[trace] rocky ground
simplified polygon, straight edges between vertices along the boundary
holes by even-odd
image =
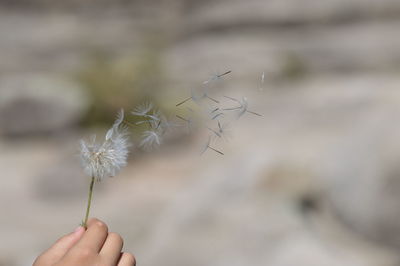
[[[168,144],[154,153],[134,156],[119,177],[96,185],[93,215],[101,218],[125,237],[125,247],[137,254],[139,265],[211,265],[216,266],[235,265],[400,266],[397,250],[400,245],[400,184],[398,163],[400,128],[396,120],[400,112],[400,98],[398,70],[400,59],[398,30],[400,5],[396,0],[361,0],[316,2],[311,0],[241,1],[214,1],[177,1],[169,4],[159,0],[155,6],[146,6],[140,1],[133,2],[128,7],[100,5],[93,10],[76,2],[60,7],[43,1],[31,2],[40,8],[24,8],[16,4],[4,3],[0,11],[0,118],[0,167],[2,174],[0,181],[0,235],[0,265],[29,266],[34,257],[62,234],[71,230],[79,223],[85,207],[87,181],[81,172],[76,152],[78,139],[91,133],[76,127],[92,100],[69,75],[86,64],[88,51],[100,49],[121,57],[142,45],[144,31],[161,32],[165,42],[162,52],[169,88],[177,87],[170,93],[180,98],[187,88],[200,83],[214,71],[233,70],[232,74],[217,85],[221,95],[247,96],[252,110],[263,114],[262,118],[249,115],[234,123],[232,137],[221,146],[226,155],[222,157],[210,152],[200,157],[196,143],[204,137],[200,134],[176,144]],[[266,76],[265,84],[260,83],[263,71]]]

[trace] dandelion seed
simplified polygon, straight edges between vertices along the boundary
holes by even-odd
[[[207,108],[206,106],[206,108],[202,110],[202,113],[208,118],[212,120],[216,120],[219,117],[224,115],[220,107],[213,107]]]
[[[152,119],[149,124],[151,129],[156,130],[161,134],[159,135],[164,135],[167,131],[168,130],[172,128],[177,126],[177,125],[169,121],[165,115],[159,110],[157,109],[158,110],[154,110],[152,115],[150,116]]]
[[[216,137],[224,139],[226,141],[231,135],[231,131],[228,123],[222,124],[219,120],[217,123],[218,126],[217,129],[213,129],[208,127],[206,128],[208,129],[215,134]]]
[[[216,136],[221,138],[222,137],[220,133],[217,131],[211,128],[207,127],[208,131],[209,130],[216,135]]]
[[[195,103],[199,103],[201,100],[206,99],[207,99],[219,104],[220,102],[217,100],[208,95],[208,94],[205,89],[206,88],[202,88],[198,90],[192,89],[191,92],[191,97],[185,99],[177,104],[176,105],[177,107],[189,101],[190,100],[194,101]]]
[[[182,101],[177,104],[176,103],[176,107],[177,107],[183,104],[192,99],[192,97],[190,97]]]
[[[144,131],[142,136],[142,140],[139,145],[142,148],[146,150],[151,150],[161,145],[162,141],[162,137],[160,131],[156,130],[146,130],[148,131]]]
[[[158,124],[161,122],[162,116],[161,112],[158,110],[153,110],[153,113],[151,114],[147,114],[142,116],[146,118],[146,120],[142,120],[135,123],[137,125],[138,125],[142,124],[147,123],[151,128],[155,126],[154,125]]]
[[[219,120],[218,122],[218,131],[217,131],[221,137],[222,138],[225,140],[226,140],[231,136],[231,132],[230,127],[228,123],[224,123],[222,124]]]
[[[220,79],[224,76],[231,73],[232,71],[230,70],[228,71],[227,71],[221,74],[216,73],[211,76],[210,79],[207,80],[202,83],[204,84],[208,84],[208,83],[216,81]]]
[[[261,91],[265,90],[264,89],[263,85],[264,87],[265,77],[265,72],[263,72],[261,76],[261,85],[259,89]]]
[[[211,109],[211,114],[216,112],[221,109],[218,107],[214,108],[212,111]]]
[[[188,133],[190,133],[194,125],[194,121],[193,118],[185,118],[179,115],[176,115],[176,117],[185,122],[186,122],[187,126]]]
[[[202,155],[209,149],[221,155],[224,155],[224,153],[210,146],[212,138],[211,137],[210,135],[208,139],[208,140],[203,147],[201,151],[200,155]]]
[[[112,127],[118,127],[123,123],[124,119],[124,110],[122,109],[118,112],[116,120],[114,123],[114,126]]]
[[[216,114],[210,119],[214,120],[218,118],[219,117],[225,115],[222,113],[218,113]]]
[[[214,102],[215,103],[219,104],[219,101],[209,96],[206,90],[206,88],[202,88],[198,90],[192,89],[191,92],[191,97],[193,101],[197,103],[202,100],[204,99],[208,99]]]
[[[224,114],[218,106],[217,108],[215,108],[208,113],[209,116],[211,116],[211,120],[215,120],[219,117],[224,115]]]
[[[232,111],[236,110],[239,111],[238,114],[238,118],[239,118],[245,114],[246,112],[254,115],[261,116],[263,116],[262,115],[252,111],[248,110],[248,103],[247,98],[243,97],[241,101],[238,100],[234,98],[227,96],[223,96],[236,102],[240,105],[238,107],[228,108],[222,109],[228,111]]]

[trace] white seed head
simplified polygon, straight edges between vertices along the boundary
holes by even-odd
[[[105,178],[114,176],[126,165],[128,154],[128,148],[130,145],[128,139],[128,134],[127,129],[121,126],[123,119],[123,111],[121,111],[116,121],[111,129],[106,133],[105,141],[101,144],[95,144],[95,137],[88,143],[82,140],[80,144],[80,152],[82,165],[86,174],[95,177],[98,182]]]

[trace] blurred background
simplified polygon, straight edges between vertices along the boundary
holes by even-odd
[[[34,258],[60,236],[75,229],[84,215],[89,179],[82,173],[78,156],[79,140],[95,133],[102,137],[120,107],[131,110],[145,99],[150,99],[172,117],[186,107],[176,108],[176,104],[190,95],[190,89],[198,87],[214,73],[232,70],[231,74],[213,85],[219,99],[223,94],[238,98],[247,96],[250,110],[263,114],[262,118],[247,114],[234,125],[230,140],[218,144],[225,156],[209,151],[199,157],[198,146],[204,139],[204,129],[188,135],[178,131],[156,151],[148,152],[132,149],[129,164],[118,177],[96,184],[92,213],[125,238],[125,249],[135,253],[139,266],[240,266],[245,265],[298,266],[385,266],[400,265],[400,124],[397,119],[400,115],[400,0],[213,0],[131,0],[106,1],[0,0],[0,232],[0,266],[30,266]]]

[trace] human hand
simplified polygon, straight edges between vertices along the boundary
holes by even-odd
[[[123,240],[120,235],[113,233],[108,233],[107,225],[103,222],[97,219],[90,219],[88,223],[88,228],[79,227],[73,232],[62,237],[47,250],[40,255],[35,261],[33,266],[96,266],[100,265],[109,266],[133,266],[137,264],[133,255],[129,253],[121,252],[123,244]]]

